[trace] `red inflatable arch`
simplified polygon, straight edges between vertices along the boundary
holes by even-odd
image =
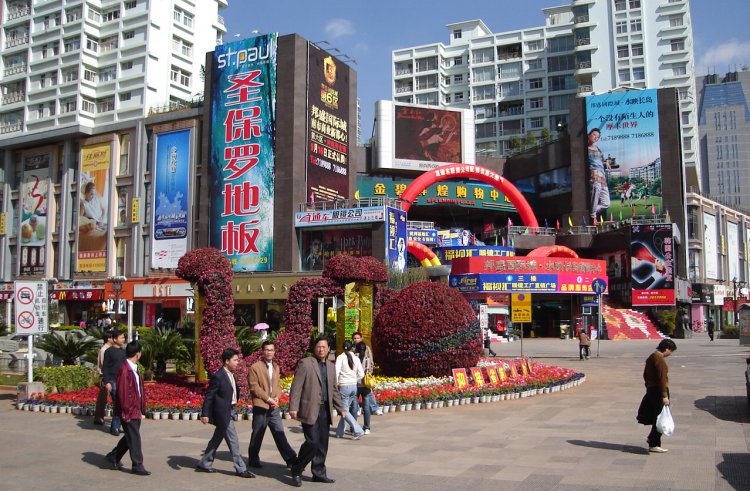
[[[441,264],[440,260],[432,250],[424,244],[412,240],[408,240],[407,245],[407,251],[418,259],[423,266],[440,266]]]
[[[550,257],[567,258],[578,259],[579,257],[575,251],[565,246],[557,245],[553,246],[543,246],[529,252],[526,257]]]
[[[491,185],[504,194],[516,208],[524,225],[528,227],[539,227],[538,222],[528,202],[517,188],[495,171],[477,165],[457,164],[447,164],[424,173],[417,178],[409,185],[401,196],[404,202],[404,211],[408,211],[420,193],[431,185],[444,180],[456,178],[468,178],[478,180]]]

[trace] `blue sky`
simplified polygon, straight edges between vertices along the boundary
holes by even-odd
[[[570,3],[568,0],[471,0],[457,1],[435,0],[428,2],[416,0],[365,2],[354,0],[330,0],[321,2],[308,0],[279,0],[261,3],[244,0],[229,0],[229,7],[221,12],[228,30],[226,41],[253,36],[253,30],[260,33],[277,32],[281,35],[297,33],[314,42],[328,41],[330,45],[322,44],[324,48],[334,47],[358,62],[351,65],[358,73],[358,93],[362,106],[362,139],[368,139],[372,130],[373,107],[376,100],[390,99],[391,53],[394,49],[438,42],[448,43],[446,24],[480,17],[494,33],[543,25],[542,8]],[[750,65],[750,0],[691,0],[697,74],[705,74],[710,66],[713,72],[723,74],[732,66]]]

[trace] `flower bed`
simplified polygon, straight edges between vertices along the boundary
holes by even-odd
[[[459,390],[453,383],[452,377],[405,378],[376,376],[375,396],[384,411],[412,408],[434,408],[474,402],[495,402],[507,399],[524,397],[563,390],[579,384],[585,380],[585,375],[565,368],[530,362],[531,372],[525,376],[521,375],[520,360],[491,359],[480,359],[478,366],[484,367],[494,365],[501,367],[508,373],[511,364],[516,364],[518,376],[496,384],[485,383],[482,387],[473,386]],[[202,405],[206,386],[201,384],[190,384],[176,385],[164,383],[145,384],[146,404],[148,414],[155,419],[196,419]],[[17,408],[39,412],[83,414],[93,415],[98,391],[97,386],[72,392],[43,395],[34,393],[31,398],[17,401]],[[252,409],[250,401],[240,400],[235,409],[237,419],[249,419]],[[289,397],[288,392],[292,376],[282,378],[282,392],[280,406],[285,413],[288,409]]]

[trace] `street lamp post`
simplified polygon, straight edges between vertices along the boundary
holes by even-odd
[[[115,320],[119,320],[119,316],[120,312],[119,303],[121,295],[122,289],[122,283],[127,281],[127,278],[124,276],[114,276],[109,278],[109,281],[112,282],[112,289],[114,293],[115,297],[115,307],[114,305]]]

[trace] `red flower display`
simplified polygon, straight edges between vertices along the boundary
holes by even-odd
[[[333,257],[329,259],[322,274],[324,278],[329,278],[341,283],[345,284],[356,281],[360,281],[378,283],[388,282],[388,273],[383,263],[371,256],[358,257],[341,254]]]
[[[482,340],[476,316],[468,302],[455,290],[442,283],[418,282],[407,286],[381,307],[375,322],[372,341],[375,360],[385,374],[415,377],[451,375],[451,368],[475,366],[482,353]]]
[[[209,373],[213,373],[222,367],[221,352],[227,348],[234,348],[242,355],[234,331],[234,304],[232,288],[233,271],[230,262],[217,248],[200,248],[188,252],[179,261],[176,275],[194,285],[205,300],[202,312],[203,321],[200,330],[200,352],[205,366]],[[241,362],[237,368],[236,375],[242,394],[247,393],[247,366]]]

